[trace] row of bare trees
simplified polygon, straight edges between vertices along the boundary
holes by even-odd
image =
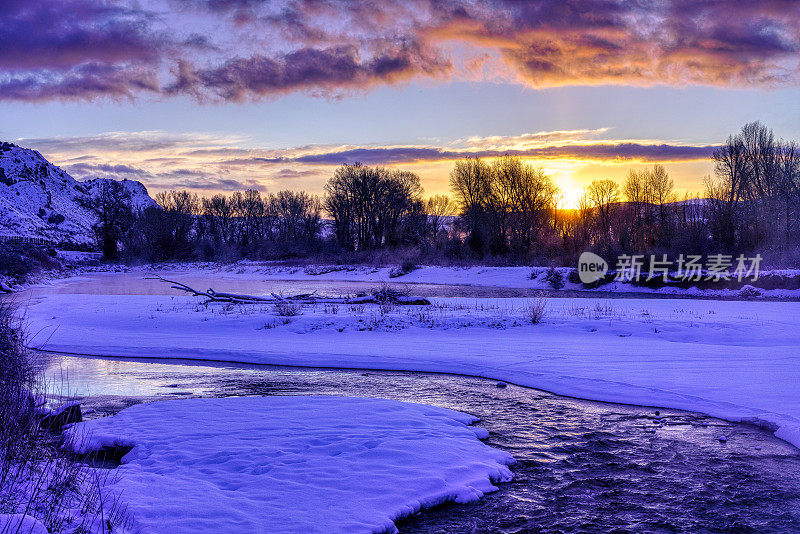
[[[790,254],[796,250],[800,235],[800,150],[794,141],[777,140],[772,130],[755,121],[744,126],[740,132],[729,137],[724,145],[714,153],[715,177],[706,179],[706,187],[709,206],[709,221],[714,239],[725,249],[748,248],[763,248],[781,255]]]
[[[451,189],[460,209],[460,227],[473,253],[514,254],[572,261],[581,251],[591,249],[612,257],[622,253],[663,253],[760,252],[777,261],[795,260],[800,246],[800,149],[795,143],[778,140],[770,129],[759,123],[750,123],[714,153],[715,176],[706,178],[704,196],[678,198],[673,180],[661,164],[642,170],[631,170],[623,184],[607,179],[593,181],[585,189],[576,210],[558,209],[560,192],[542,170],[524,163],[520,158],[505,156],[488,163],[476,158],[467,158],[456,162],[450,176]]]
[[[594,181],[587,186],[579,202],[576,216],[568,220],[570,224],[564,233],[564,238],[576,248],[590,248],[606,252],[643,252],[668,248],[674,245],[677,231],[695,213],[686,209],[697,205],[696,201],[688,198],[679,204],[674,188],[674,182],[662,165],[655,165],[651,168],[640,170],[631,169],[621,188],[617,182],[607,179]]]
[[[173,191],[160,192],[155,198],[158,207],[148,208],[134,217],[129,225],[120,232],[120,240],[126,249],[156,259],[182,258],[195,256],[199,245],[219,248],[227,246],[254,247],[267,243],[289,244],[310,242],[318,238],[322,226],[321,203],[318,197],[302,192],[282,191],[276,194],[264,195],[255,190],[233,193],[229,196],[215,195],[210,198],[200,197],[188,191]]]
[[[155,196],[157,207],[149,208],[137,214],[128,209],[124,218],[115,211],[116,207],[128,206],[130,199],[118,182],[110,181],[93,202],[100,221],[97,226],[98,240],[109,259],[115,257],[119,241],[128,252],[158,260],[196,256],[199,249],[221,250],[225,247],[253,251],[269,246],[307,250],[321,243],[324,233],[323,208],[330,218],[330,233],[340,249],[352,251],[374,250],[387,247],[412,246],[449,231],[456,206],[448,196],[438,195],[423,201],[419,177],[412,173],[356,164],[341,166],[327,184],[324,200],[304,192],[283,191],[265,195],[253,190],[204,198],[188,191],[164,191]]]
[[[442,249],[458,254],[511,256],[521,259],[547,259],[569,263],[585,249],[612,256],[623,253],[676,252],[690,253],[771,251],[784,257],[797,252],[800,239],[800,151],[794,143],[777,140],[770,129],[753,122],[731,137],[714,155],[715,177],[706,179],[705,197],[678,199],[672,179],[662,165],[630,171],[623,185],[609,179],[595,180],[586,187],[576,209],[558,208],[563,194],[543,170],[511,155],[486,161],[474,156],[456,161],[450,175],[452,198],[441,194],[424,200],[419,176],[411,172],[357,164],[339,166],[326,184],[323,198],[301,192],[284,191],[264,195],[254,190],[203,198],[186,191],[168,191],[155,196],[159,207],[134,216],[115,208],[124,191],[110,183],[102,187],[96,202],[100,221],[98,238],[111,258],[120,239],[127,249],[145,251],[157,258],[192,256],[200,246],[257,249],[265,244],[291,245],[320,243],[330,235],[330,246],[348,252],[412,246]]]
[[[197,220],[198,226],[197,230],[199,238],[208,238],[218,243],[229,243],[237,242],[245,246],[262,241],[278,241],[283,242],[310,241],[318,237],[321,227],[321,203],[318,197],[302,192],[283,191],[263,196],[257,190],[248,190],[244,192],[235,192],[229,197],[219,194],[209,198],[202,198],[199,203],[201,215]]]
[[[461,219],[471,250],[480,254],[487,250],[495,254],[515,253],[526,254],[534,247],[545,243],[554,230],[560,191],[542,169],[526,164],[519,157],[505,156],[488,163],[476,157],[457,161],[450,177],[451,190],[461,207]]]
[[[418,243],[426,233],[427,220],[419,177],[414,173],[383,168],[366,166],[358,164],[340,166],[325,186],[325,209],[332,219],[337,243],[346,250],[372,250],[389,246]]]

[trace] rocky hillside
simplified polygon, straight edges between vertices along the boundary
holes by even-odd
[[[54,243],[67,242],[86,244],[94,242],[92,227],[96,217],[87,206],[92,196],[99,188],[99,184],[107,179],[97,179],[80,183],[63,170],[49,162],[37,151],[20,147],[9,143],[0,143],[0,237],[17,236],[43,238]],[[137,181],[125,180],[124,185],[131,194],[131,203],[135,210],[155,206],[144,185]]]

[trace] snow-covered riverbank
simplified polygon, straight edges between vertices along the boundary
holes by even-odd
[[[68,430],[73,450],[83,453],[119,443],[135,447],[124,459],[114,483],[107,490],[120,492],[141,533],[193,534],[198,532],[231,533],[253,532],[288,533],[364,533],[393,531],[395,519],[446,501],[469,502],[497,489],[492,483],[511,480],[511,456],[479,441],[489,434],[482,428],[467,426],[476,421],[473,416],[442,408],[378,399],[303,396],[299,397],[251,397],[167,401],[133,406],[112,417],[76,424]]]
[[[554,268],[558,282],[553,281],[550,268],[519,266],[477,266],[465,267],[443,266],[420,266],[412,271],[404,274],[399,273],[397,267],[317,265],[297,267],[243,261],[230,265],[199,264],[184,271],[187,275],[200,274],[236,280],[294,280],[298,281],[319,280],[371,282],[375,283],[394,282],[413,284],[450,284],[485,287],[573,291],[599,291],[607,293],[637,293],[645,295],[674,295],[690,297],[718,297],[735,298],[740,295],[740,289],[701,289],[697,287],[680,288],[673,284],[663,287],[651,287],[618,280],[595,288],[587,288],[577,278],[573,268]],[[757,293],[761,296],[775,298],[800,298],[800,271],[795,269],[763,270],[755,283]],[[165,271],[184,270],[186,265],[164,265]],[[771,287],[779,280],[787,287],[779,288]]]
[[[651,287],[616,280],[596,287],[586,287],[577,280],[573,268],[556,268],[555,282],[551,269],[543,267],[508,266],[504,267],[484,266],[461,267],[455,266],[420,266],[412,271],[398,276],[398,267],[327,265],[290,266],[275,262],[254,262],[243,260],[232,264],[204,263],[174,263],[132,266],[102,264],[93,266],[75,266],[54,278],[55,274],[51,273],[40,281],[39,287],[63,286],[64,281],[68,281],[73,289],[82,290],[81,281],[96,282],[100,277],[110,284],[109,290],[116,293],[138,292],[130,286],[130,278],[140,278],[156,272],[168,278],[179,278],[188,283],[213,281],[216,290],[235,290],[244,286],[266,290],[272,285],[286,283],[330,284],[334,289],[345,288],[349,285],[368,284],[376,285],[386,283],[433,287],[463,287],[462,293],[474,288],[527,291],[544,291],[554,294],[630,296],[741,299],[800,299],[800,269],[770,269],[761,271],[757,280],[747,288],[714,289],[694,287],[680,287],[672,283],[664,287]]]
[[[549,299],[543,324],[532,325],[527,322],[529,299],[434,298],[432,306],[382,308],[374,305],[308,306],[295,317],[279,316],[270,305],[253,306],[199,305],[198,300],[183,296],[124,294],[111,295],[54,293],[68,287],[68,280],[51,292],[32,295],[28,315],[34,346],[49,350],[100,355],[210,359],[273,364],[437,371],[485,376],[582,398],[694,410],[735,421],[751,419],[779,428],[776,435],[800,446],[800,332],[799,303],[791,302],[631,299]],[[218,274],[208,273],[201,287],[215,286]]]

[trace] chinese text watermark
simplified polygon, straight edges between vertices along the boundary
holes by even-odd
[[[614,281],[631,282],[648,281],[660,279],[665,283],[669,281],[707,281],[716,282],[726,280],[736,280],[740,282],[744,280],[755,281],[759,278],[759,270],[762,259],[759,253],[752,257],[748,257],[743,254],[737,256],[722,254],[712,254],[707,256],[678,254],[677,258],[669,258],[667,254],[655,255],[630,255],[624,254],[617,257]],[[607,262],[592,252],[584,252],[579,259],[578,272],[581,281],[588,284],[603,278],[609,270]]]

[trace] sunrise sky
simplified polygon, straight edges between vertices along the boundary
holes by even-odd
[[[760,119],[782,137],[800,139],[800,1],[604,1],[418,0],[414,1],[262,0],[3,0],[0,21],[0,138],[36,149],[79,179],[104,176],[142,180],[153,193],[166,188],[189,188],[203,194],[255,187],[265,192],[299,188],[318,193],[337,164],[356,161],[401,167],[419,173],[427,194],[448,192],[447,178],[454,157],[517,153],[544,167],[565,192],[565,205],[571,206],[591,179],[623,179],[629,168],[665,163],[680,191],[700,192],[703,176],[713,171],[709,157],[714,147],[747,122]]]

